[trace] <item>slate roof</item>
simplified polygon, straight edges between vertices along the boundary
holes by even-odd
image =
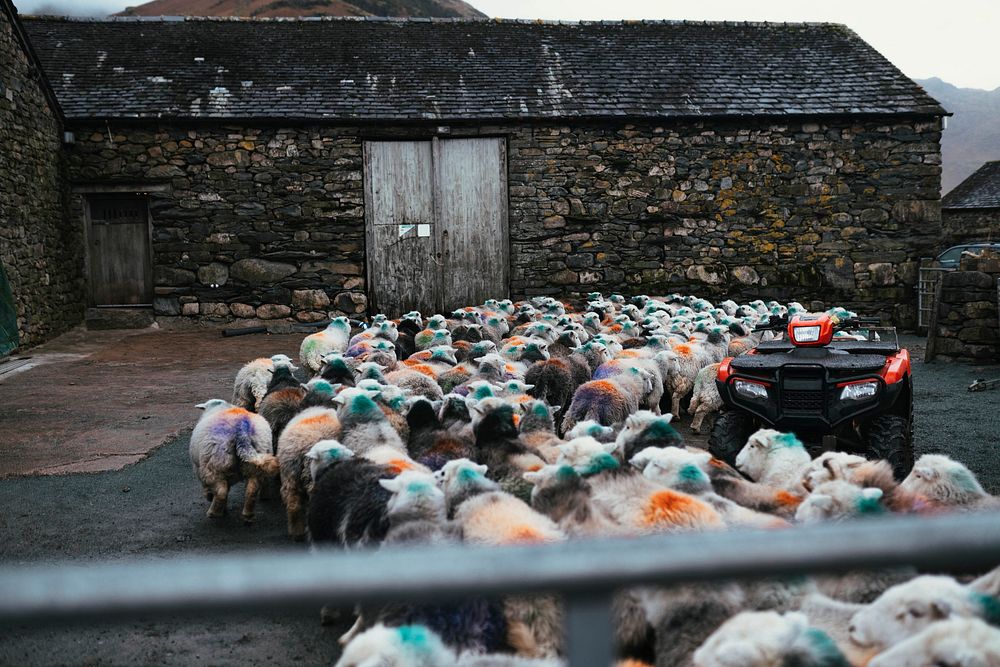
[[[10,24],[12,32],[24,51],[32,68],[32,77],[36,80],[48,102],[49,106],[53,113],[60,122],[63,120],[63,112],[55,94],[42,69],[41,64],[25,31],[17,10],[11,0],[0,0],[0,12],[5,13]]]
[[[681,22],[535,22],[508,20],[406,19],[238,20],[201,19],[143,20],[77,20],[41,18],[24,22],[69,119],[142,117],[375,120],[442,120],[578,118],[637,118],[857,114],[946,114],[940,104],[849,29],[837,24],[796,24]]]
[[[950,191],[942,200],[942,209],[967,209],[1000,208],[1000,161],[991,161],[984,164],[975,172]]]

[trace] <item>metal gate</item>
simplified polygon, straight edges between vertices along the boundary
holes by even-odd
[[[364,146],[364,164],[368,285],[371,309],[395,317],[412,309],[425,313],[444,312],[491,298],[506,298],[509,287],[508,268],[506,157],[505,140],[496,138],[447,139],[427,141],[367,141]]]
[[[943,274],[954,269],[928,267],[919,269],[917,292],[918,292],[918,327],[923,328],[929,327],[932,320],[932,313],[936,307],[935,295],[936,287]]]

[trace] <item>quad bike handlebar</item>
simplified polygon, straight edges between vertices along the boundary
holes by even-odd
[[[847,319],[837,321],[834,325],[834,330],[846,330],[855,329],[861,327],[879,327],[881,323],[880,318],[866,317],[854,317]],[[789,323],[789,318],[787,315],[781,316],[772,315],[766,323],[759,323],[754,327],[753,331],[785,331]]]

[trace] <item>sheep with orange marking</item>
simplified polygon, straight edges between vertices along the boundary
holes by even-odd
[[[276,363],[284,363],[290,365],[292,360],[284,354],[278,354],[268,358],[258,358],[246,364],[238,371],[234,381],[232,405],[253,411],[257,411],[261,402],[267,393],[268,386]]]
[[[248,523],[253,521],[255,504],[262,482],[278,473],[278,462],[271,452],[271,430],[265,419],[242,408],[236,407],[221,399],[213,399],[197,406],[204,411],[191,435],[189,452],[194,470],[203,486],[206,498],[211,502],[208,512],[210,519],[225,515],[229,489],[233,483],[246,480],[245,498],[242,513],[243,520]]]
[[[774,515],[749,509],[716,493],[713,489],[707,472],[712,457],[708,451],[694,451],[672,446],[661,448],[650,447],[642,450],[629,460],[631,464],[642,471],[645,477],[664,486],[696,496],[712,506],[723,518],[727,525],[761,528],[780,528],[789,526],[788,522]]]
[[[277,456],[280,468],[281,484],[281,495],[284,502],[287,516],[289,535],[296,540],[304,540],[306,531],[305,511],[307,501],[312,488],[313,480],[306,456],[312,446],[321,441],[339,438],[341,431],[341,422],[335,410],[323,407],[313,407],[302,411],[289,421],[278,440]]]
[[[621,374],[605,379],[598,379],[589,381],[580,386],[576,391],[562,423],[563,432],[570,430],[579,422],[585,420],[593,420],[605,426],[621,423],[639,409],[640,403],[653,389],[654,375],[648,371],[635,366],[628,366]]]
[[[617,524],[636,534],[667,531],[713,529],[725,527],[722,518],[710,505],[689,494],[665,488],[646,478],[635,468],[622,466],[611,453],[616,448],[614,443],[603,444],[584,436],[559,446],[561,457],[557,464],[571,466],[587,480],[591,488],[591,499],[594,507],[608,516]]]
[[[566,536],[552,520],[536,511],[523,501],[501,490],[498,484],[486,477],[487,467],[465,459],[448,462],[436,475],[444,491],[448,508],[466,543],[484,546],[495,546],[532,543],[551,543],[565,540]],[[514,596],[505,599],[504,604],[508,627],[508,642],[519,655],[538,658],[558,656],[562,643],[562,613],[555,599],[549,596]]]

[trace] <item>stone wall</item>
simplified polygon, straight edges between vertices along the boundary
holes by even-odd
[[[679,291],[718,296],[819,300],[889,315],[905,326],[913,324],[917,261],[940,243],[940,123],[935,119],[869,120],[779,124],[709,121],[656,124],[606,124],[450,127],[448,136],[507,136],[512,297],[541,294],[578,295],[595,290],[656,293]],[[361,313],[365,308],[362,140],[376,129],[306,125],[285,128],[203,125],[189,127],[114,123],[109,127],[80,125],[68,158],[73,180],[90,183],[163,184],[169,190],[152,194],[158,313],[220,319],[320,319],[326,311]],[[377,128],[377,137],[429,138],[437,127]]]
[[[365,312],[363,188],[361,170],[362,150],[355,131],[307,129],[219,127],[193,129],[170,127],[130,127],[111,124],[110,128],[77,129],[77,142],[67,153],[74,182],[166,186],[163,191],[149,193],[153,230],[155,312],[162,317],[196,317],[209,320],[251,322],[293,318],[306,322],[323,320],[331,310],[354,315]]]
[[[1000,242],[1000,209],[943,209],[942,214],[942,224],[945,241],[941,245],[942,250],[952,245],[971,242],[988,241]]]
[[[1000,259],[987,259],[982,261],[964,260],[960,270],[943,274],[941,300],[939,304],[937,334],[935,346],[937,356],[947,359],[960,359],[981,362],[1000,362],[1000,317],[998,313],[998,280],[1000,276]]]
[[[594,289],[661,294],[679,291],[717,297],[817,300],[890,316],[904,326],[913,326],[917,261],[940,241],[940,122],[872,120],[864,123],[836,122],[757,125],[703,122],[616,128],[541,128],[533,132],[531,146],[512,144],[510,158],[512,227],[521,233],[514,236],[514,292],[528,294],[566,290],[578,293]]]
[[[22,46],[6,13],[0,9],[0,259],[6,270],[14,297],[21,348],[31,347],[83,321],[83,298],[81,229],[77,220],[67,219],[65,170],[61,152],[62,129],[59,118],[49,105],[36,70]]]

